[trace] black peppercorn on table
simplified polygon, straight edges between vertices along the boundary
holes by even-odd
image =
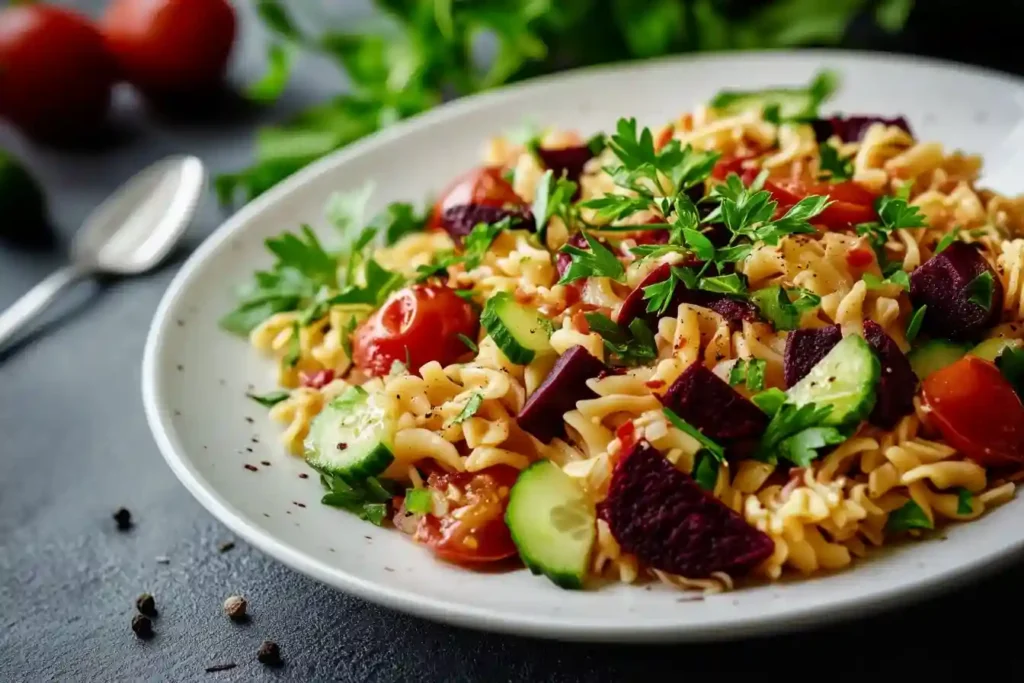
[[[958,592],[883,616],[802,634],[718,645],[627,647],[562,644],[461,630],[399,614],[339,593],[282,566],[234,537],[194,501],[163,463],[148,431],[140,402],[140,362],[145,335],[155,307],[181,259],[224,218],[209,196],[184,248],[160,271],[129,281],[82,284],[51,311],[40,332],[0,358],[0,681],[255,681],[618,681],[711,673],[799,671],[820,659],[832,680],[901,679],[912,673],[916,680],[949,680],[958,666],[965,669],[983,658],[990,669],[1020,670],[1024,656],[1012,648],[993,648],[987,624],[1024,598],[1024,566],[1019,565]],[[132,173],[167,153],[199,152],[214,172],[238,169],[249,159],[254,125],[322,98],[338,87],[331,71],[309,62],[283,102],[264,114],[216,117],[203,123],[150,123],[129,100],[118,109],[126,139],[100,152],[68,154],[31,147],[8,131],[0,130],[0,144],[26,159],[48,189],[53,217],[65,242],[90,209]],[[0,247],[0,306],[5,306],[63,261],[58,253],[31,253]],[[229,619],[224,602],[232,595],[246,599],[245,617]],[[260,44],[246,40],[236,59],[243,65],[262,52]],[[997,66],[1001,56],[988,49],[984,56]],[[912,48],[930,49],[928,39],[917,39]],[[101,1],[78,3],[95,10]]]

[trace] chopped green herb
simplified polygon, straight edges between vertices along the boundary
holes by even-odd
[[[608,277],[618,281],[624,281],[625,271],[622,264],[616,256],[588,233],[585,230],[582,234],[590,247],[589,251],[567,244],[562,247],[560,251],[569,254],[571,258],[571,264],[557,284],[566,284],[588,277]]]
[[[282,360],[283,364],[288,367],[295,367],[300,359],[301,353],[301,348],[300,327],[298,322],[292,324],[292,331],[288,341],[288,349]]]
[[[820,159],[820,169],[824,175],[823,179],[827,179],[833,182],[839,182],[851,179],[854,171],[852,158],[840,158],[837,148],[830,144],[826,143],[822,143],[819,147]]]
[[[741,296],[747,294],[747,284],[745,278],[738,274],[732,273],[733,274],[700,278],[699,288],[706,291]]]
[[[379,526],[383,523],[388,511],[388,504],[394,494],[381,480],[371,477],[359,482],[350,482],[338,477],[321,473],[321,482],[328,491],[321,499],[322,504],[344,509],[358,516],[359,518]]]
[[[773,387],[760,392],[751,397],[752,402],[765,413],[772,417],[779,411],[786,400],[787,396],[785,392],[777,388]]]
[[[959,227],[955,227],[950,232],[943,236],[937,244],[935,249],[934,254],[939,254],[950,246],[959,239],[961,229]]]
[[[657,358],[657,348],[653,333],[645,322],[639,318],[633,320],[627,328],[623,328],[601,313],[586,313],[585,317],[591,330],[601,335],[606,350],[617,358],[619,364],[629,366],[645,364]]]
[[[696,428],[685,421],[669,408],[665,407],[662,412],[674,426],[694,438],[712,458],[720,462],[724,461],[725,456],[723,447],[702,433]]]
[[[863,274],[862,279],[869,290],[877,289],[889,285],[895,285],[907,291],[910,289],[910,281],[909,274],[905,271],[901,270],[897,270],[888,277],[883,279],[871,273],[867,273]]]
[[[474,416],[481,406],[483,401],[483,396],[479,393],[473,393],[469,398],[461,411],[451,422],[449,426],[453,425],[457,425],[462,423]]]
[[[479,349],[477,345],[472,339],[467,336],[463,334],[459,333],[458,337],[469,350],[475,353],[479,353]]]
[[[406,510],[415,514],[425,514],[431,512],[433,505],[433,497],[431,491],[425,488],[407,489],[404,501]]]
[[[900,532],[912,529],[932,529],[934,525],[931,520],[918,504],[911,499],[900,508],[890,513],[886,526],[886,530],[893,533]]]
[[[819,426],[807,428],[779,442],[778,447],[779,455],[789,461],[801,467],[808,467],[820,454],[817,450],[830,446],[839,444],[846,440],[846,436],[836,428]]]
[[[995,360],[995,364],[1002,374],[1012,385],[1019,396],[1024,397],[1024,349],[1007,346],[999,355]]]
[[[787,459],[797,459],[806,460],[808,456],[807,451],[823,446],[829,441],[834,440],[835,434],[828,432],[813,432],[808,437],[800,436],[802,431],[820,428],[831,412],[832,406],[809,403],[799,407],[784,402],[774,414],[761,439],[755,458],[767,462],[775,462],[779,455]],[[822,446],[815,446],[819,441]]]
[[[730,385],[736,386],[744,383],[748,390],[758,392],[764,389],[764,374],[767,363],[762,359],[738,359],[730,371],[729,380]]]
[[[993,277],[990,271],[986,270],[969,282],[966,288],[967,299],[987,311],[991,309],[994,286],[993,283]]]
[[[918,335],[921,329],[927,308],[927,305],[922,305],[916,309],[909,320],[905,334],[908,343],[913,342]]]
[[[717,483],[719,466],[719,460],[711,453],[705,449],[701,449],[695,456],[695,462],[692,475],[694,479],[701,488],[707,491],[713,491]]]
[[[957,497],[957,515],[970,515],[973,511],[973,494],[965,488],[961,487],[956,489]]]
[[[538,182],[532,207],[532,211],[536,224],[536,232],[540,241],[544,242],[549,219],[554,216],[560,217],[566,226],[572,225],[575,208],[572,201],[578,184],[565,178],[555,178],[553,170],[547,170]]]
[[[273,406],[285,400],[290,396],[290,392],[281,390],[283,391],[274,391],[263,395],[259,395],[249,392],[245,393],[247,397],[268,408]]]

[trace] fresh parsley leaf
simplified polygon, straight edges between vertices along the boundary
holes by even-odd
[[[601,313],[586,313],[585,317],[591,330],[597,333],[602,337],[605,348],[617,357],[620,364],[630,366],[645,364],[657,358],[657,345],[653,334],[646,322],[639,318],[633,320],[627,328],[623,328]]]
[[[820,196],[812,195],[803,198],[793,206],[779,219],[765,224],[754,231],[754,236],[769,245],[777,245],[781,238],[787,235],[813,233],[817,230],[809,223],[810,219],[818,215],[831,204],[828,196]],[[776,202],[772,201],[768,203],[774,213]]]
[[[594,157],[598,156],[603,152],[607,145],[607,136],[603,133],[597,133],[586,141],[586,146]]]
[[[717,483],[719,466],[719,460],[711,453],[704,448],[696,453],[692,477],[700,487],[706,491],[713,491]]]
[[[889,285],[895,285],[907,291],[910,289],[910,281],[909,274],[905,271],[901,270],[897,270],[888,277],[883,279],[871,273],[863,273],[862,278],[869,290],[874,290]]]
[[[992,305],[993,289],[993,277],[990,271],[986,270],[969,282],[966,289],[967,300],[979,306],[988,312]]]
[[[879,198],[876,203],[876,208],[881,222],[888,232],[903,229],[923,228],[928,226],[919,207],[909,205],[905,197],[885,195]],[[909,191],[909,183],[904,191]]]
[[[905,531],[912,529],[932,529],[934,525],[931,520],[922,509],[915,501],[910,500],[900,508],[890,513],[886,526],[886,530],[893,533]]]
[[[472,339],[467,336],[463,334],[459,333],[458,337],[468,349],[474,353],[478,353],[479,349],[476,343]]]
[[[719,462],[723,462],[725,458],[724,448],[713,440],[706,436],[693,426],[684,420],[669,408],[665,407],[662,412],[674,426],[692,437],[699,442],[705,451],[712,457]]]
[[[766,361],[762,359],[738,359],[731,369],[729,377],[729,384],[733,386],[744,384],[748,390],[758,392],[764,389],[765,380],[764,375],[766,367]]]
[[[466,270],[472,270],[480,266],[491,244],[497,235],[511,227],[511,219],[507,217],[495,223],[491,224],[480,223],[474,226],[470,233],[464,239],[463,244],[464,254],[463,259]]]
[[[939,254],[950,246],[959,239],[961,228],[954,228],[940,239],[935,248],[934,254]]]
[[[573,207],[572,201],[578,184],[565,178],[555,178],[553,170],[548,170],[543,175],[536,188],[532,211],[536,224],[536,231],[540,241],[544,242],[549,219],[554,216],[559,216],[567,226],[571,223],[570,212]]]
[[[383,481],[373,477],[357,482],[350,482],[336,476],[331,476],[321,471],[321,482],[329,492],[321,498],[321,503],[327,505],[344,509],[356,515],[361,519],[379,526],[383,523],[388,511],[388,503],[395,494]]]
[[[624,280],[625,272],[622,264],[611,251],[591,236],[588,232],[584,231],[583,235],[591,249],[585,250],[566,243],[559,251],[569,254],[571,258],[570,266],[557,284],[567,284],[588,277],[608,277],[620,282]]]
[[[773,416],[761,439],[758,449],[754,456],[757,459],[769,462],[775,462],[778,454],[788,458],[791,446],[782,446],[784,441],[806,430],[821,426],[832,410],[832,406],[809,403],[799,407],[785,402]],[[808,442],[798,441],[795,446],[807,446],[815,440],[811,438]],[[821,441],[826,435],[819,435]]]
[[[474,416],[481,406],[483,401],[483,396],[479,393],[473,393],[469,398],[461,411],[452,421],[450,425],[457,425],[462,423]]]
[[[848,158],[840,158],[837,148],[830,144],[826,143],[822,143],[819,147],[820,169],[824,174],[825,178],[834,182],[839,182],[851,179],[854,172],[852,159]]]
[[[958,515],[970,515],[973,511],[972,501],[974,496],[970,491],[960,486],[956,491],[958,501],[956,511]]]
[[[298,53],[298,48],[294,43],[288,42],[270,44],[268,51],[268,63],[266,71],[260,79],[246,86],[245,91],[246,96],[253,101],[265,104],[277,100],[283,92],[290,78]]]
[[[905,334],[906,340],[910,343],[916,339],[921,329],[928,305],[923,305],[914,310],[913,314],[908,322]]]
[[[273,406],[285,400],[290,396],[290,392],[281,390],[283,391],[275,391],[262,395],[258,395],[251,392],[246,393],[247,397],[268,408]]]
[[[772,417],[778,412],[787,399],[787,395],[784,391],[773,387],[760,392],[751,397],[752,402],[766,414]]]
[[[416,514],[427,514],[433,509],[433,497],[431,491],[426,488],[415,488],[407,490],[404,501],[405,509],[410,512]]]
[[[407,235],[421,232],[425,229],[427,221],[427,212],[418,212],[411,203],[395,202],[389,205],[372,219],[370,226],[379,233],[384,234],[384,245],[391,246]]]
[[[784,458],[801,467],[808,467],[819,455],[818,450],[830,446],[839,444],[846,440],[846,436],[834,427],[812,427],[803,430],[781,441],[778,445],[778,452]]]
[[[1012,385],[1019,396],[1024,397],[1024,349],[1007,346],[995,359],[995,364],[1002,374]]]
[[[292,332],[288,342],[288,348],[286,353],[282,360],[283,364],[288,367],[296,367],[301,355],[300,327],[297,321],[292,326]]]
[[[682,231],[682,238],[686,246],[702,261],[710,261],[715,259],[716,252],[715,247],[711,240],[701,232],[692,228],[684,228]]]
[[[701,278],[699,285],[700,289],[711,292],[742,296],[747,294],[747,286],[745,278],[740,275],[735,273],[730,273],[732,274]]]

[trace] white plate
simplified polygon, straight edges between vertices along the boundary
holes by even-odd
[[[620,115],[635,116],[646,125],[658,125],[712,96],[718,89],[805,83],[821,67],[837,68],[844,78],[841,91],[826,109],[853,113],[906,114],[920,138],[988,155],[988,162],[1014,158],[1001,144],[1021,118],[1021,82],[1006,76],[950,64],[877,55],[816,51],[797,54],[761,53],[668,60],[565,74],[459,101],[358,143],[296,174],[232,217],[193,254],[175,278],[156,313],[144,355],[143,390],[146,412],[160,450],[179,479],[211,513],[249,542],[297,570],[350,593],[407,612],[464,626],[565,639],[631,641],[718,639],[777,631],[860,614],[921,595],[1008,557],[1024,545],[1024,500],[1015,500],[972,523],[950,528],[947,540],[911,544],[857,563],[853,569],[822,578],[747,588],[698,601],[681,601],[681,592],[618,585],[582,592],[565,591],[525,571],[501,574],[475,573],[438,562],[394,530],[381,529],[318,503],[322,491],[316,478],[300,479],[306,468],[278,445],[279,426],[243,394],[250,382],[261,390],[273,388],[274,367],[240,340],[220,331],[215,321],[233,305],[232,289],[270,261],[262,240],[305,222],[322,227],[322,204],[332,190],[357,190],[370,178],[378,185],[370,210],[396,200],[418,201],[479,161],[485,138],[528,120],[591,132],[611,128]]]

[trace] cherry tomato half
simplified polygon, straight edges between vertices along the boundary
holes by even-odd
[[[85,17],[71,11],[48,5],[38,4],[11,7],[0,11],[0,117],[6,118],[32,138],[49,142],[71,142],[96,132],[108,112],[116,71],[115,62],[106,50],[102,36]]]
[[[458,503],[448,496],[449,510],[442,518],[428,513],[421,518],[414,536],[415,540],[429,546],[436,555],[449,561],[463,564],[499,561],[516,555],[517,551],[504,518],[510,489],[518,477],[518,471],[506,465],[495,465],[475,473],[432,473],[428,480],[428,486],[447,495],[452,487],[458,491]]]
[[[813,195],[827,195],[832,203],[821,213],[812,219],[812,223],[834,229],[844,229],[857,224],[875,221],[878,217],[875,208],[876,194],[853,181],[844,181],[837,183],[808,183],[796,181],[776,179],[766,181],[763,188],[771,193],[774,200],[778,203],[780,215],[805,197]],[[749,169],[742,174],[744,185],[749,185],[758,174],[758,169]]]
[[[526,202],[516,194],[512,186],[502,175],[502,169],[497,167],[481,167],[472,170],[459,177],[448,187],[434,206],[429,225],[435,228],[441,227],[441,218],[445,210],[455,206],[471,204],[494,207],[527,207]]]
[[[1011,385],[993,363],[968,354],[956,362],[928,376],[923,382],[922,395],[931,417],[947,442],[966,456],[985,466],[1024,465],[1024,406]]]
[[[746,168],[744,169],[743,164],[750,159],[756,158],[757,154],[748,154],[750,155],[727,156],[722,156],[714,165],[711,175],[715,179],[724,181],[732,172],[745,177]],[[753,173],[750,177],[751,181],[757,174],[757,169],[752,169]]]
[[[472,306],[446,286],[416,285],[394,292],[376,312],[356,329],[353,338],[353,360],[356,366],[372,375],[381,376],[388,374],[395,360],[405,363],[408,359],[410,371],[417,372],[422,365],[436,360],[443,365],[449,364],[468,351],[459,334],[475,339],[478,331],[478,320]]]
[[[236,35],[236,16],[231,4],[225,0],[113,0],[103,18],[103,30],[109,50],[117,59],[122,72],[128,80],[145,93],[164,95],[205,92],[221,84]]]

